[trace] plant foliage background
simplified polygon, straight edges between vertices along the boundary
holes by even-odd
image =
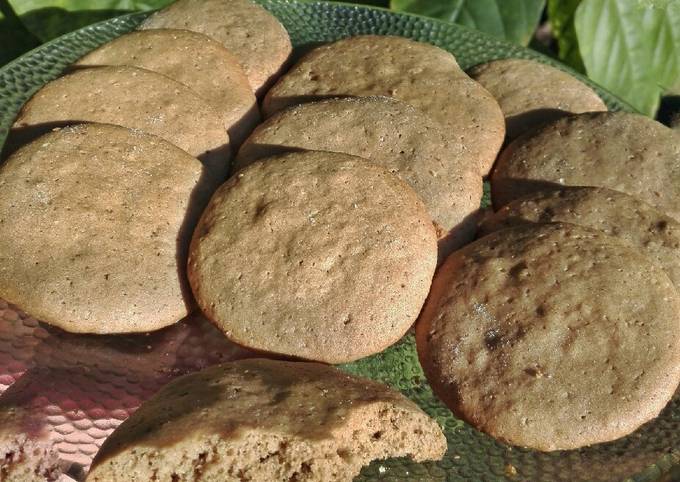
[[[365,0],[358,2],[433,17],[478,29],[490,35],[539,50],[558,59],[585,74],[632,105],[642,113],[651,116],[657,114],[662,96],[671,98],[680,93],[680,0]],[[0,66],[47,40],[94,22],[132,11],[161,8],[172,0],[0,0]]]

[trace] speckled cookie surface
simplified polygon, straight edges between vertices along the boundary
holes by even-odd
[[[282,362],[262,359],[252,359],[223,364],[177,380],[165,387],[118,428],[102,447],[88,476],[87,481],[145,481],[149,480],[220,481],[262,480],[349,481],[372,459],[393,456],[408,456],[418,461],[441,458],[447,444],[439,426],[406,397],[377,382],[351,376],[323,364]]]
[[[238,59],[248,78],[253,91],[259,96],[263,94],[268,86],[280,73],[292,51],[292,46],[287,32],[281,23],[275,17],[260,6],[249,0],[178,0],[150,17],[141,25],[140,29],[170,28],[190,30],[204,34],[223,44]]]
[[[8,142],[18,146],[33,139],[54,127],[83,122],[107,123],[140,130],[162,138],[205,162],[216,178],[223,178],[227,172],[231,155],[228,135],[221,114],[189,88],[165,76],[148,70],[127,66],[107,66],[80,69],[46,84],[23,107],[13,125]]]
[[[149,331],[172,324],[187,315],[190,303],[183,271],[189,237],[209,193],[205,191],[204,168],[198,160],[159,138],[112,125],[84,124],[47,134],[13,154],[0,168],[0,296],[37,318],[71,332],[90,333],[115,333]]]
[[[20,381],[12,388],[5,393],[0,404],[0,477],[3,482],[44,482],[70,479],[60,479],[67,466],[59,461],[58,452],[53,443],[47,436],[47,431],[39,425],[28,428],[22,424],[30,412],[31,407],[20,407],[21,392],[24,384]]]
[[[617,237],[634,246],[662,267],[676,286],[680,286],[680,223],[672,218],[661,213],[649,205],[631,196],[605,188],[587,187],[565,187],[561,189],[534,193],[507,204],[492,216],[484,220],[478,233],[483,236],[492,232],[521,224],[563,222],[575,224],[602,231],[608,235]]]
[[[471,240],[474,233],[475,214],[479,208],[482,191],[482,177],[468,165],[464,165],[460,145],[450,143],[438,124],[420,111],[402,102],[386,97],[359,97],[338,99],[302,104],[277,113],[261,124],[242,147],[233,165],[237,170],[267,155],[299,150],[314,150],[340,152],[366,158],[386,168],[408,183],[423,200],[438,228],[442,256]]]
[[[537,226],[522,226],[493,233],[452,254],[438,272],[416,329],[419,357],[435,393],[462,419],[506,443],[543,450],[570,449],[623,437],[657,415],[671,398],[680,380],[680,298],[664,270],[632,248],[600,232],[568,224],[548,224]]]
[[[402,337],[415,320],[427,295],[437,259],[436,232],[424,205],[408,185],[383,168],[363,159],[339,153],[309,151],[284,155],[254,163],[230,178],[213,196],[194,233],[190,250],[188,273],[193,292],[204,314],[221,328],[231,340],[247,348],[330,363],[351,361],[381,351]]]
[[[505,116],[507,137],[513,139],[522,133],[568,114],[607,110],[606,105],[592,89],[574,77],[552,66],[528,59],[502,59],[479,65],[469,70],[470,76],[488,90],[498,102]]]
[[[384,36],[357,36],[338,41],[315,49],[305,56],[270,89],[262,105],[264,115],[268,116],[285,107],[303,102],[335,96],[366,96],[377,95],[394,97],[421,110],[441,124],[452,141],[462,144],[465,161],[471,166],[476,166],[480,174],[486,175],[491,167],[504,139],[504,119],[498,103],[482,86],[468,77],[459,67],[453,55],[434,46],[400,37]]]
[[[535,191],[569,185],[604,187],[626,193],[650,204],[665,214],[680,221],[680,137],[672,129],[644,116],[622,112],[600,112],[579,114],[563,118],[518,138],[502,152],[491,176],[491,191],[494,208],[498,209],[512,200]]]
[[[232,143],[237,146],[244,140],[259,120],[259,112],[256,99],[247,78],[236,57],[216,41],[204,35],[186,30],[164,29],[155,29],[128,33],[105,44],[77,61],[76,66],[128,65],[145,69],[162,74],[187,86],[204,99],[217,110],[221,112]]]

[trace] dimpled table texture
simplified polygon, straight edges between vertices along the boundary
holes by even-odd
[[[27,376],[17,387],[25,390],[21,397],[36,413],[30,417],[45,425],[65,465],[72,464],[68,474],[76,480],[82,479],[95,452],[110,431],[163,383],[176,376],[217,362],[249,355],[227,343],[200,320],[190,320],[153,334],[125,337],[105,343],[102,348],[77,336],[59,333],[0,301],[0,392]],[[403,459],[376,461],[362,470],[359,481],[489,481],[678,480],[680,476],[680,397],[676,396],[659,417],[623,439],[578,450],[544,453],[501,444],[457,419],[434,396],[418,363],[413,336],[409,335],[385,352],[341,367],[349,372],[385,382],[415,401],[444,427],[449,448],[443,461],[415,464]],[[535,52],[501,42],[470,29],[417,16],[404,15],[373,8],[322,2],[301,2],[290,0],[257,0],[280,19],[289,32],[298,55],[312,46],[357,34],[400,35],[436,45],[452,52],[464,69],[489,60],[513,57],[534,59],[569,70]],[[0,143],[4,140],[15,114],[35,90],[58,75],[64,67],[97,46],[135,28],[148,14],[132,14],[96,24],[58,38],[0,69]],[[83,374],[73,377],[48,393],[39,393],[46,376],[84,367]],[[577,74],[600,94],[611,110],[631,110],[629,106]],[[112,362],[118,351],[151,367],[139,373],[134,363]],[[93,351],[101,356],[89,354],[90,367],[81,357]]]

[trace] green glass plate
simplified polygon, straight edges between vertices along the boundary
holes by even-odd
[[[618,441],[573,451],[542,453],[501,444],[457,419],[433,395],[418,363],[413,336],[409,334],[400,342],[382,353],[342,367],[347,371],[385,382],[415,401],[444,427],[448,442],[448,451],[442,462],[415,464],[404,459],[377,461],[364,469],[357,480],[414,481],[440,481],[477,480],[481,481],[518,480],[543,481],[680,480],[680,398],[676,397],[660,416],[631,435]],[[381,9],[336,3],[283,0],[257,0],[280,19],[288,30],[298,53],[318,44],[357,34],[384,34],[399,35],[434,44],[452,52],[464,69],[488,60],[511,57],[528,58],[552,64],[573,74],[596,89],[610,109],[633,111],[631,107],[593,83],[541,54],[491,38],[471,29],[418,16],[398,14]],[[38,48],[0,69],[0,143],[4,141],[12,121],[22,104],[46,82],[58,76],[65,66],[97,46],[135,28],[149,14],[132,14],[105,21],[68,34]]]

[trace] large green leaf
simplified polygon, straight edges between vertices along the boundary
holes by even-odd
[[[32,34],[27,30],[15,13],[5,0],[0,0],[0,66],[12,60],[27,51],[39,45],[40,41]]]
[[[680,76],[680,1],[624,0],[583,0],[576,10],[574,21],[580,51],[589,77],[624,99],[643,113],[653,116],[658,108],[660,94],[676,85]]]
[[[560,60],[581,72],[585,72],[585,67],[581,58],[578,47],[578,42],[574,25],[574,14],[581,0],[548,0],[547,11],[552,33],[557,41],[558,49],[558,57]]]
[[[524,45],[528,44],[538,24],[545,4],[545,0],[391,0],[391,7],[395,10],[419,14],[450,21],[472,27],[497,37]]]
[[[28,30],[41,40],[46,41],[87,25],[132,11],[159,8],[172,0],[12,0],[10,3]]]
[[[21,15],[29,11],[46,8],[60,8],[69,11],[92,10],[145,10],[157,8],[166,4],[170,3],[171,0],[10,0],[10,3],[17,14]]]

